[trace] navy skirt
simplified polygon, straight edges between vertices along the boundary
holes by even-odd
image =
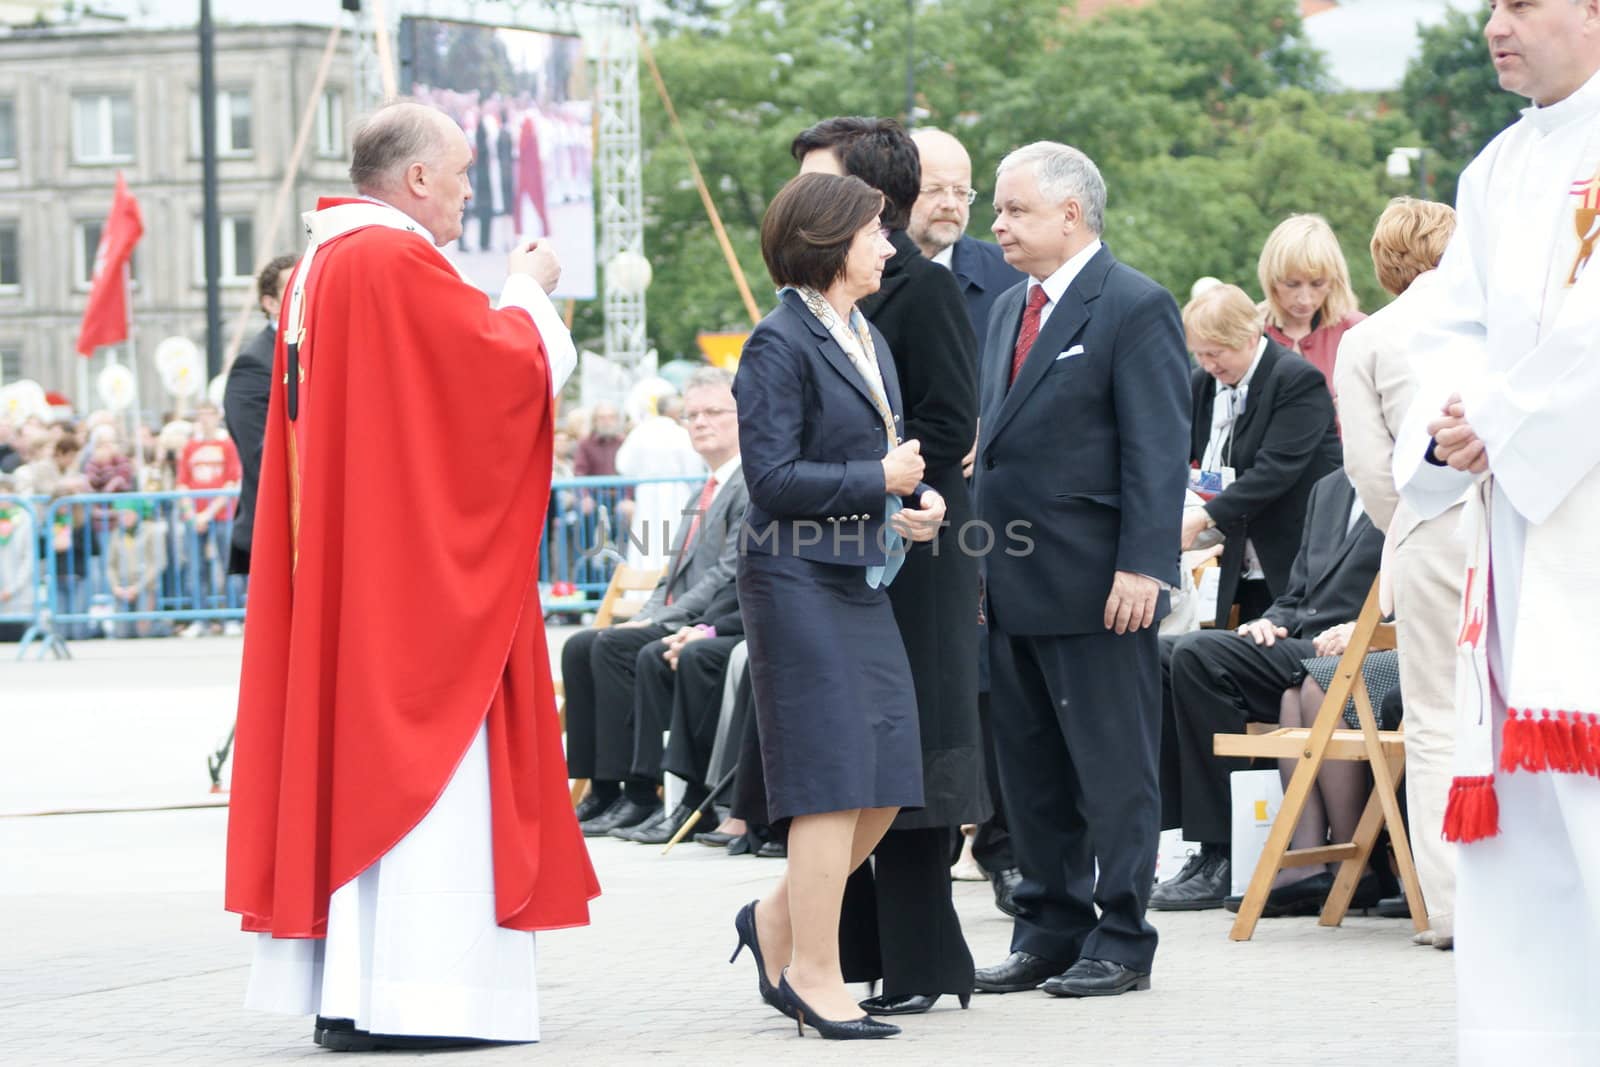
[[[909,665],[886,591],[867,586],[863,567],[818,563],[796,557],[746,553],[740,557],[737,579],[740,608],[744,620],[770,818],[775,822],[798,815],[877,807],[921,808],[924,799],[917,705]]]

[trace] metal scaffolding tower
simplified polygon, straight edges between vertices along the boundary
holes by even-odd
[[[639,52],[635,28],[639,5],[628,1],[607,11],[605,28],[596,36],[602,43],[598,59],[597,100],[599,131],[596,169],[599,188],[600,239],[599,258],[604,274],[605,356],[622,366],[635,367],[645,358],[647,348],[645,291],[649,265],[643,254],[644,215],[641,172]]]

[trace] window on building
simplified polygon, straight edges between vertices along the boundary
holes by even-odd
[[[0,290],[14,290],[20,286],[19,227],[15,221],[0,221]]]
[[[0,343],[0,384],[12,382],[22,377],[21,356],[21,348],[17,343]]]
[[[220,252],[219,283],[225,285],[253,285],[255,275],[254,220],[250,215],[225,215],[219,220]],[[205,279],[204,240],[204,219],[197,219],[195,225],[195,284],[203,286]]]
[[[316,121],[316,151],[319,156],[330,157],[342,157],[344,153],[344,134],[343,97],[339,90],[330,89],[324,92],[318,106]]]
[[[131,161],[134,157],[134,125],[132,96],[125,93],[99,93],[73,96],[73,158],[76,163],[110,163]]]
[[[216,103],[217,151],[220,156],[249,156],[253,147],[252,112],[251,96],[247,90],[218,90]],[[190,93],[190,114],[191,155],[198,159],[203,153],[200,118],[200,99],[198,93]]]
[[[0,166],[16,164],[17,156],[17,145],[15,111],[14,101],[10,99],[0,99]]]
[[[104,222],[97,219],[80,221],[76,225],[77,238],[74,243],[74,276],[76,288],[88,289],[92,281],[95,262]],[[138,251],[137,246],[129,260],[129,280],[136,284],[138,280]]]

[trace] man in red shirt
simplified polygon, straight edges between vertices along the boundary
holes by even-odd
[[[231,495],[185,498],[180,501],[180,513],[187,523],[185,551],[189,590],[195,610],[218,610],[235,605],[225,595],[225,553],[231,537],[231,525],[236,506],[236,497]],[[181,490],[237,490],[243,475],[237,451],[228,436],[220,430],[220,412],[215,404],[205,400],[195,409],[194,434],[181,452],[176,483]],[[195,623],[184,634],[198,637],[202,623]],[[212,632],[221,632],[221,623],[210,623]]]

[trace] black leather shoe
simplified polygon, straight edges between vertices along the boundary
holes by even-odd
[[[608,832],[607,836],[624,840],[634,840],[633,835],[638,832],[651,830],[665,818],[667,813],[663,807],[657,807],[645,820],[633,825],[621,825],[614,827]]]
[[[776,840],[765,842],[755,853],[758,858],[787,858],[787,849],[785,844]]]
[[[778,995],[796,1022],[799,1035],[804,1036],[804,1027],[808,1022],[823,1038],[839,1040],[878,1039],[895,1036],[902,1032],[898,1026],[880,1022],[866,1015],[856,1019],[839,1021],[824,1019],[811,1010],[788,983],[786,973],[779,978]]]
[[[1160,884],[1174,886],[1186,881],[1204,867],[1210,857],[1203,851],[1189,853],[1184,864],[1175,876]]]
[[[435,1050],[513,1044],[517,1042],[502,1042],[466,1037],[445,1037],[377,1034],[354,1028],[353,1023],[349,1029],[317,1029],[314,1043],[329,1050],[344,1052],[426,1050]]]
[[[324,1037],[329,1032],[351,1032],[355,1030],[354,1020],[342,1018],[317,1015],[314,1024],[313,1041],[320,1046],[324,1044]]]
[[[670,840],[695,812],[696,808],[680,803],[671,812],[629,831],[624,836],[629,840],[646,845],[664,845]]]
[[[922,1014],[927,1012],[940,1000],[940,994],[901,994],[897,995],[879,995],[859,1002],[859,1006],[870,1015],[883,1016]],[[970,1006],[971,994],[958,994],[958,1001],[962,1009],[966,1009]]]
[[[728,847],[735,839],[736,835],[726,833],[719,831],[707,831],[693,834],[693,840],[697,843],[711,847]]]
[[[614,828],[635,826],[659,811],[659,805],[643,805],[635,802],[626,796],[622,796],[598,816],[586,822],[580,823],[580,829],[585,837],[605,836]]]
[[[997,870],[991,873],[990,878],[994,894],[996,907],[1003,913],[1012,917],[1018,916],[1019,910],[1014,898],[1014,893],[1022,878],[1019,870],[1013,867]]]
[[[1410,912],[1407,899],[1403,893],[1392,897],[1386,897],[1379,900],[1373,908],[1373,913],[1379,917],[1390,918],[1410,918]]]
[[[1271,890],[1263,907],[1261,918],[1316,915],[1320,912],[1332,887],[1334,879],[1331,874],[1321,872],[1296,882]],[[1243,896],[1228,896],[1223,905],[1228,911],[1237,913],[1242,905]]]
[[[1065,969],[1061,962],[1048,960],[1020,950],[1012,952],[1003,962],[991,967],[977,969],[975,973],[975,989],[980,992],[1003,994],[1035,989],[1047,979],[1059,974]]]
[[[1196,869],[1186,875],[1183,870],[1170,881],[1158,885],[1152,892],[1148,906],[1154,910],[1179,911],[1205,910],[1221,908],[1231,887],[1231,863],[1227,857],[1219,853],[1205,856]]]
[[[1150,974],[1132,969],[1122,964],[1111,961],[1088,959],[1080,959],[1065,972],[1044,982],[1041,988],[1050,995],[1060,997],[1090,997],[1119,995],[1126,992],[1148,990],[1151,986]]]
[[[726,846],[728,854],[732,856],[754,855],[760,847],[748,833],[734,837]]]
[[[591,789],[578,804],[575,810],[575,815],[579,823],[591,820],[602,813],[619,798],[613,795],[610,799],[604,799],[598,795]]]

